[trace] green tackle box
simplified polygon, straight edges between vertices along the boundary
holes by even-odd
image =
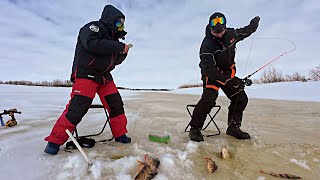
[[[163,143],[168,143],[169,140],[170,142],[170,135],[161,135],[149,134],[149,140],[156,142]]]

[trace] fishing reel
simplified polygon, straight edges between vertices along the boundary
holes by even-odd
[[[253,81],[251,79],[245,78],[242,80],[245,85],[247,86],[251,86],[253,83]]]
[[[242,79],[242,83],[243,82],[245,86],[250,86],[254,83],[253,82],[250,78],[249,80],[249,77],[245,77],[247,78]],[[242,91],[244,91],[244,87],[240,89],[235,93],[230,96],[231,97],[232,97]]]

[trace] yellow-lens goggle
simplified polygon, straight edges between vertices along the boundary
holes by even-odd
[[[120,31],[124,30],[124,21],[122,18],[121,20],[115,21],[115,25],[118,29],[118,31]]]
[[[210,22],[210,26],[213,27],[217,25],[219,22],[221,25],[225,24],[225,18],[221,17],[219,17],[212,19]]]

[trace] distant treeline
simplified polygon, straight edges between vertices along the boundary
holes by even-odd
[[[39,82],[25,81],[0,81],[0,84],[20,85],[33,86],[38,86],[55,87],[72,87],[72,82],[69,80],[55,80],[53,81],[43,81]],[[169,91],[172,89],[157,89],[153,88],[151,89],[135,88],[117,87],[119,89],[137,91]]]
[[[30,81],[26,81],[20,80],[22,81],[0,81],[0,84],[5,84],[18,85],[35,86],[40,86],[57,87],[72,87],[72,84],[70,80],[60,80],[48,81],[34,82]]]
[[[298,73],[297,72],[290,75],[283,75],[283,73],[275,68],[270,68],[269,70],[265,70],[262,74],[259,79],[253,79],[253,82],[261,84],[266,83],[286,82],[298,81],[305,82],[306,82],[310,80],[316,81],[320,81],[320,65],[316,67],[309,70],[309,77],[302,75]],[[200,84],[188,84],[182,85],[178,87],[179,89],[186,88],[198,87],[202,87],[202,83],[198,83]]]
[[[283,73],[275,68],[272,68],[263,72],[259,79],[255,80],[256,83],[269,83],[282,82],[286,82],[297,81],[306,82],[310,80],[316,81],[320,81],[320,65],[316,67],[309,70],[309,77],[300,74],[296,72],[290,75],[283,75]]]
[[[140,91],[170,91],[173,89],[163,89],[149,88],[151,89],[143,88],[128,88],[122,87],[118,87],[116,88],[125,90]]]
[[[298,73],[297,72],[290,75],[283,75],[283,73],[275,68],[270,68],[269,70],[265,70],[262,74],[259,79],[253,79],[254,83],[268,83],[283,82],[298,81],[305,82],[309,80],[318,81],[320,81],[320,65],[316,67],[309,70],[309,77],[307,77]],[[33,86],[39,86],[60,87],[72,87],[72,82],[69,80],[64,80],[44,81],[39,82],[25,81],[1,81],[0,79],[0,84],[22,85]],[[172,89],[158,89],[152,88],[153,89],[148,89],[134,88],[136,89],[122,87],[118,87],[118,89],[130,90],[137,91],[169,91]],[[178,87],[179,89],[186,88],[198,87],[202,87],[202,83],[198,83],[200,84],[188,84],[182,85]]]

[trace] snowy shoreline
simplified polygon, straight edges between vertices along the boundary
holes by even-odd
[[[243,179],[263,177],[259,173],[260,169],[271,171],[279,169],[289,173],[296,173],[301,176],[310,179],[320,175],[317,169],[319,162],[314,159],[320,147],[318,130],[320,118],[319,110],[320,106],[319,102],[295,102],[275,100],[251,99],[245,112],[245,119],[242,127],[254,137],[251,141],[239,141],[225,135],[227,109],[229,102],[226,97],[218,98],[217,103],[223,107],[216,118],[216,122],[221,130],[221,135],[211,138],[206,138],[205,142],[200,144],[189,141],[188,136],[183,130],[190,119],[185,109],[186,104],[198,102],[201,92],[201,88],[190,89],[194,95],[186,95],[186,90],[176,90],[172,92],[146,92],[119,90],[125,102],[125,108],[128,119],[128,135],[134,139],[131,145],[120,145],[114,142],[104,144],[98,143],[94,148],[85,150],[94,165],[90,168],[76,149],[71,153],[63,151],[63,146],[57,156],[44,155],[43,150],[46,143],[43,138],[47,136],[56,120],[64,109],[69,99],[71,88],[39,87],[0,85],[1,110],[15,107],[23,113],[15,115],[19,125],[12,128],[0,128],[0,162],[3,166],[0,170],[1,179],[95,179],[131,179],[135,176],[137,165],[136,160],[142,160],[144,153],[160,158],[161,165],[156,179],[193,179],[202,178],[209,179],[213,176],[222,179],[233,177]],[[103,124],[104,112],[98,109],[89,111],[82,122],[78,125],[79,131],[84,134],[98,132]],[[171,135],[171,141],[167,144],[159,144],[148,140],[147,135],[151,132],[165,132]],[[203,163],[204,157],[212,157],[217,163],[219,167],[217,173],[212,175],[208,174]],[[220,160],[217,155],[222,145],[227,145],[235,158],[228,161]],[[107,127],[105,133],[93,139],[100,140],[110,136],[110,131]],[[318,83],[302,86],[309,91],[316,90]],[[261,91],[269,88],[256,88],[258,92],[267,95]],[[113,156],[126,156],[114,161]],[[95,97],[94,103],[99,103],[99,98]],[[8,116],[4,116],[4,121],[8,120]],[[287,87],[300,85],[285,85]],[[243,169],[244,162],[247,167]],[[250,97],[250,88],[248,92]]]
[[[255,84],[245,89],[246,93],[247,93],[249,98],[265,99],[282,100],[293,101],[316,102],[320,102],[320,81],[309,81],[307,82],[283,82],[279,83],[259,84]],[[71,93],[71,87],[51,87],[35,86],[13,85],[0,84],[0,92],[5,94],[10,93],[36,93],[34,92],[43,93]],[[174,89],[175,90],[161,89],[151,90],[141,88],[139,89],[119,89],[120,92],[128,94],[144,92],[155,92],[164,93],[183,94],[202,95],[202,87],[198,87],[196,88]],[[219,96],[226,96],[220,89]]]

